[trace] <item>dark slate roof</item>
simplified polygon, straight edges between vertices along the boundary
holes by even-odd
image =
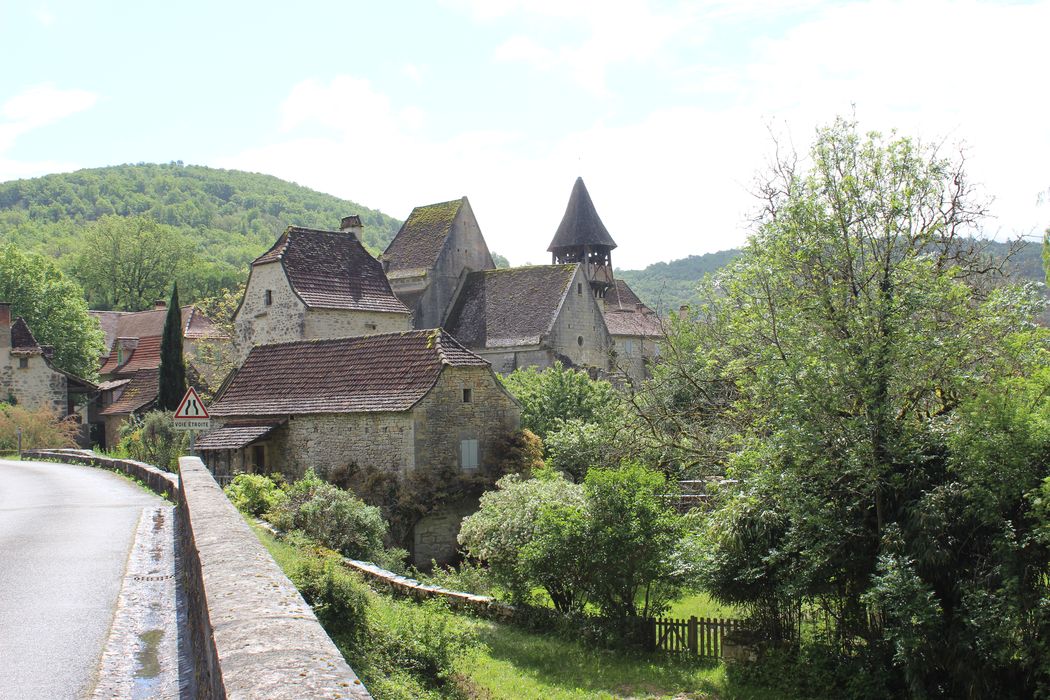
[[[582,179],[576,178],[564,216],[548,249],[549,252],[586,245],[600,245],[615,248],[616,244],[598,215]]]
[[[17,317],[10,328],[11,339],[10,344],[12,350],[22,353],[43,354],[42,349],[30,330],[27,324],[22,317]]]
[[[472,348],[490,348],[538,344],[542,336],[550,332],[577,268],[575,264],[565,265],[533,266],[481,271],[469,274],[446,324],[446,329],[461,342]]]
[[[427,268],[434,266],[451,229],[456,216],[466,200],[465,196],[461,199],[417,207],[413,210],[383,254],[382,259],[389,272]]]
[[[253,262],[252,266],[278,261],[282,263],[288,280],[295,292],[307,307],[400,313],[409,312],[392,292],[381,264],[368,253],[356,237],[346,232],[324,231],[290,226],[269,250]]]
[[[488,362],[469,351],[443,330],[432,329],[369,336],[292,342],[255,347],[218,398],[208,409],[212,416],[290,415],[314,413],[397,412],[408,410],[430,391],[445,366],[465,366],[488,367]]]
[[[211,431],[197,438],[194,448],[203,451],[233,449],[239,449],[266,436],[282,424],[284,422],[273,422],[269,423],[232,423]]]
[[[659,319],[655,313],[641,301],[625,281],[617,279],[604,298],[602,308],[607,327],[611,335],[648,336],[655,337],[662,336],[663,332]]]
[[[99,415],[120,415],[131,414],[148,407],[156,400],[159,390],[159,371],[155,369],[145,369],[136,372],[131,378],[118,399],[101,411]]]

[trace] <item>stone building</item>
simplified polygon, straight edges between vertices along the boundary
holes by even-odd
[[[410,312],[391,290],[381,264],[366,251],[359,239],[361,228],[359,216],[344,217],[340,231],[324,231],[290,226],[268,251],[253,262],[244,295],[234,317],[235,341],[239,363],[257,345],[303,340],[358,336],[407,330],[412,326]]]
[[[59,369],[52,365],[53,348],[38,343],[23,318],[19,317],[12,319],[10,303],[0,302],[0,402],[20,405],[32,410],[46,408],[52,411],[59,417],[74,416],[79,423],[86,424],[87,415],[86,400],[96,392],[96,386],[88,381]]]
[[[431,328],[443,325],[449,308],[465,276],[468,272],[496,268],[467,198],[417,207],[411,213],[382,256],[382,265],[394,292],[411,311],[415,328]]]
[[[155,406],[159,390],[160,345],[167,314],[166,302],[158,301],[153,310],[138,312],[89,311],[99,322],[105,336],[107,351],[99,371],[101,379],[97,400],[92,404],[89,416],[92,427],[92,442],[103,447],[114,447],[119,440],[120,428],[129,416],[144,413]],[[228,338],[215,324],[192,306],[187,304],[180,309],[183,332],[183,353],[187,367],[188,380],[197,387],[217,384],[222,378],[212,376],[201,355],[204,345],[213,343],[228,344]]]
[[[557,361],[618,381],[641,382],[646,376],[662,333],[658,316],[643,304],[624,281],[615,279],[610,255],[616,244],[601,220],[581,178],[576,179],[562,219],[549,246],[553,265],[496,270],[467,198],[415,208],[381,258],[394,292],[414,313],[415,327],[443,326],[471,350],[491,361],[497,372],[508,373],[519,367],[547,367]]]
[[[520,426],[520,406],[501,385],[487,362],[440,329],[255,346],[209,408],[210,415],[221,425],[199,439],[196,446],[213,472],[220,475],[238,472],[280,472],[290,479],[299,478],[309,467],[325,478],[351,473],[358,466],[404,473],[427,467],[450,467],[468,472],[492,468],[498,458],[497,444]],[[466,510],[441,514],[417,526],[412,548],[418,562],[447,561],[455,555],[455,534]]]

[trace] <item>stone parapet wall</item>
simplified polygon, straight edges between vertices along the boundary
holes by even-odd
[[[22,453],[25,457],[100,467],[119,471],[141,480],[151,488],[177,502],[177,529],[187,607],[186,614],[195,671],[196,698],[207,700],[225,698],[278,700],[308,698],[371,698],[316,619],[312,610],[266,551],[197,457],[181,458],[179,476],[140,462],[102,457],[83,450],[33,450]]]

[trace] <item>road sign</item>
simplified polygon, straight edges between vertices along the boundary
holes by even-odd
[[[210,416],[203,402],[194,389],[190,387],[180,403],[173,416],[173,428],[183,430],[207,430],[211,428]]]

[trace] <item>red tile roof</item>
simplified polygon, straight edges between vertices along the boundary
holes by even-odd
[[[324,231],[290,226],[269,250],[253,262],[252,266],[281,261],[292,288],[307,307],[401,313],[409,313],[407,308],[394,295],[380,263],[367,252],[355,236],[347,232]]]
[[[167,309],[157,309],[149,311],[131,312],[89,311],[98,319],[107,336],[108,355],[104,359],[99,374],[126,373],[139,369],[159,367],[159,348],[167,313]],[[185,305],[180,308],[184,338],[193,340],[207,338],[221,338],[225,336],[218,326],[191,305]],[[117,352],[112,348],[118,338],[139,338],[138,348],[126,354],[124,365],[117,365]]]
[[[113,348],[99,371],[101,375],[123,375],[130,374],[142,369],[157,369],[160,364],[160,356],[161,336],[139,338],[137,347],[129,353],[126,351],[124,364],[117,365],[118,352]]]
[[[446,322],[446,329],[469,348],[487,348],[537,344],[543,336],[550,332],[578,266],[570,265],[547,265],[490,270],[470,273]]]
[[[450,232],[455,219],[466,198],[417,207],[413,209],[397,234],[382,255],[382,259],[389,272],[427,268],[433,267]]]
[[[625,281],[616,279],[614,286],[607,291],[602,307],[606,324],[611,335],[662,337],[664,333],[658,316],[641,301]]]
[[[488,367],[488,362],[469,351],[443,330],[433,329],[359,337],[294,342],[254,347],[242,366],[209,409],[213,416],[288,415],[314,413],[394,412],[407,411],[430,391],[445,366],[465,366]]]
[[[146,369],[135,372],[117,400],[100,411],[100,415],[124,415],[134,413],[147,407],[155,401],[159,392],[158,369]]]

